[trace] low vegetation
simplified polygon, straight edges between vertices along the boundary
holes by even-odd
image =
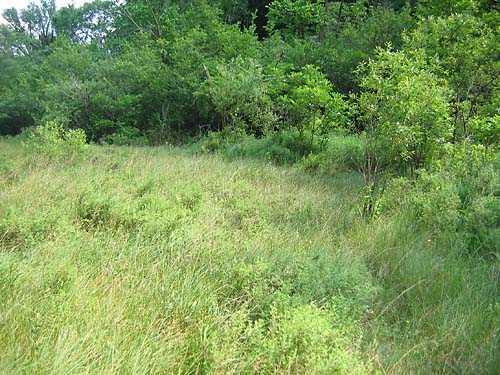
[[[98,373],[135,374],[170,373],[308,373],[312,374],[429,373],[495,373],[499,368],[498,242],[495,237],[500,180],[494,170],[473,171],[475,155],[455,155],[464,174],[459,186],[456,173],[446,177],[447,168],[422,176],[417,185],[410,180],[394,180],[376,214],[369,221],[363,213],[364,185],[362,174],[345,167],[331,175],[324,173],[311,175],[301,167],[277,166],[265,160],[204,155],[192,156],[192,149],[90,146],[72,158],[46,158],[53,152],[51,147],[31,148],[34,135],[23,146],[20,139],[1,140],[0,260],[2,373]],[[407,196],[400,204],[391,195]],[[343,147],[355,149],[347,138]],[[64,146],[74,155],[74,144]],[[327,149],[338,150],[338,141]],[[485,188],[478,192],[477,183]]]

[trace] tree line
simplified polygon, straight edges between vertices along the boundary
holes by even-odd
[[[292,132],[305,142],[324,139],[334,129],[370,134],[386,141],[385,148],[412,168],[418,168],[437,154],[441,145],[466,139],[485,144],[498,142],[500,95],[499,5],[495,1],[479,0],[359,0],[351,1],[301,0],[142,0],[114,1],[96,0],[77,7],[72,5],[57,9],[54,0],[42,0],[23,9],[7,9],[3,14],[8,24],[0,26],[0,133],[16,134],[25,128],[54,121],[69,129],[84,129],[88,139],[95,142],[124,143],[140,140],[147,143],[179,142],[212,131],[238,131],[258,137],[277,132]]]

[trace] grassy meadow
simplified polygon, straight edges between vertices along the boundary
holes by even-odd
[[[436,236],[415,225],[405,210],[396,208],[370,220],[362,217],[363,179],[356,171],[331,175],[309,174],[299,167],[281,166],[249,158],[228,160],[216,155],[193,156],[184,149],[171,148],[91,146],[84,158],[58,157],[50,158],[34,153],[15,139],[0,139],[0,374],[441,374],[500,374],[500,345],[499,260],[465,257],[460,236],[448,235]]]

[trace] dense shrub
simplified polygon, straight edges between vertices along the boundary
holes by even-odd
[[[261,135],[270,128],[275,120],[272,110],[272,104],[267,85],[264,79],[262,68],[255,60],[238,58],[224,64],[219,64],[214,72],[210,73],[206,80],[196,94],[198,98],[205,100],[205,111],[214,112],[220,129],[230,127],[243,130],[249,133]]]
[[[500,225],[500,218],[498,209],[500,204],[500,177],[498,173],[499,156],[495,154],[485,153],[485,148],[467,145],[455,145],[448,148],[446,157],[440,166],[431,171],[419,170],[415,179],[399,178],[391,181],[380,203],[382,211],[394,209],[400,207],[407,209],[408,216],[428,230],[436,236],[447,235],[457,236],[467,243],[468,254],[489,255],[499,256],[498,237]]]
[[[249,348],[249,355],[258,357],[256,369],[259,373],[270,374],[278,372],[301,372],[302,368],[305,374],[364,374],[369,373],[369,365],[364,364],[351,350],[352,342],[357,333],[350,331],[351,327],[332,311],[326,311],[312,304],[301,306],[287,306],[273,307],[269,322],[257,321],[245,332],[249,339],[246,344]],[[335,311],[335,305],[331,309]]]
[[[347,109],[347,105],[340,94],[334,92],[333,87],[324,74],[316,67],[312,65],[306,65],[300,71],[291,73],[288,78],[288,86],[284,95],[279,98],[285,113],[285,127],[297,130],[301,139],[310,136],[310,141],[311,147],[314,142],[315,135],[326,137],[333,128],[343,126],[347,122],[345,114]]]
[[[487,147],[498,147],[500,144],[500,115],[496,115],[491,117],[482,117],[484,118],[477,117],[471,120],[469,124],[469,131],[470,131],[472,140],[477,143],[481,144]]]
[[[365,90],[361,94],[359,100],[359,109],[362,115],[368,135],[373,137],[376,143],[384,147],[380,150],[391,158],[397,172],[412,174],[416,169],[430,165],[438,158],[445,144],[452,136],[452,125],[450,121],[449,98],[449,93],[444,80],[431,73],[427,67],[426,57],[419,52],[395,52],[379,49],[375,60],[371,61],[359,71],[365,73],[360,86]]]
[[[51,158],[58,158],[67,157],[76,158],[84,156],[87,150],[86,139],[85,133],[79,129],[75,129],[65,130],[63,126],[55,122],[48,122],[43,125],[37,127],[30,131],[27,142],[25,143],[26,147],[36,154],[45,156]]]
[[[101,138],[100,142],[104,144],[123,145],[146,145],[149,143],[147,137],[144,136],[139,129],[133,127],[127,126],[121,126],[119,130],[111,134],[106,135]]]
[[[266,137],[258,138],[252,135],[248,135],[245,131],[241,130],[226,129],[220,132],[211,132],[205,137],[196,142],[192,147],[194,152],[217,152],[229,158],[256,158],[274,162],[281,164],[292,164],[301,160],[305,157],[320,152],[325,146],[325,139],[317,139],[312,144],[309,137],[304,137],[304,134],[309,135],[308,131],[302,134],[295,130],[269,132]]]
[[[360,171],[364,162],[365,152],[365,139],[363,135],[331,135],[328,139],[327,144],[321,152],[311,154],[304,159],[301,166],[308,171],[330,174],[334,174],[338,172],[350,170],[353,171]]]

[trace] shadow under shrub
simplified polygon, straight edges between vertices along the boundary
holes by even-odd
[[[328,174],[332,174],[343,171],[361,171],[365,156],[365,139],[363,135],[341,135],[333,135],[329,137],[324,148],[321,152],[309,154],[303,161],[302,166],[304,170],[311,172],[316,172]]]
[[[308,138],[301,135],[296,131],[282,131],[272,132],[261,138],[246,134],[243,130],[227,128],[219,132],[211,132],[192,146],[193,153],[218,153],[230,159],[245,158],[253,158],[265,160],[281,164],[293,164],[298,162],[308,155],[318,153],[323,147],[323,141],[319,139],[312,143]]]

